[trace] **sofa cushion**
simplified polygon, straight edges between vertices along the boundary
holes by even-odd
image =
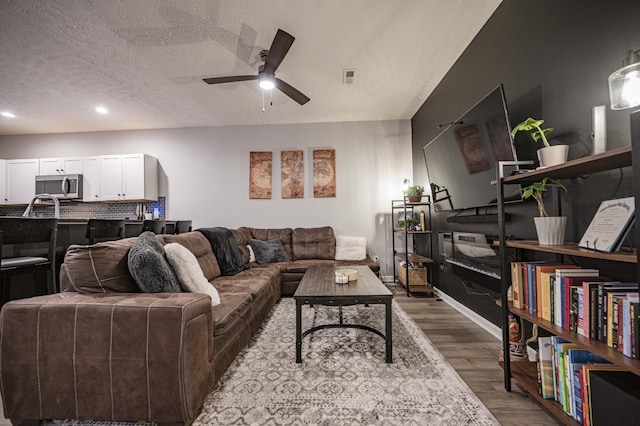
[[[220,277],[213,281],[214,286],[223,294],[234,293],[238,292],[251,294],[254,300],[266,293],[273,293],[278,286],[277,284],[281,278],[281,274],[277,268],[251,268],[240,273],[232,277]]]
[[[157,235],[157,239],[163,244],[172,243],[178,243],[189,249],[190,252],[194,254],[203,273],[208,282],[222,275],[221,274],[220,268],[211,246],[209,242],[202,233],[195,231],[176,235],[170,234]]]
[[[214,336],[224,333],[228,326],[239,318],[245,311],[250,310],[250,306],[252,302],[252,296],[247,293],[232,293],[220,292],[220,299],[221,303],[212,308],[213,320],[213,332]],[[215,339],[214,340],[214,347],[216,346]]]
[[[247,246],[249,241],[252,237],[249,228],[241,227],[237,229],[231,229],[231,231],[241,252],[242,252],[244,264],[251,263],[250,254]]]
[[[129,270],[135,281],[143,292],[153,293],[176,292],[181,292],[181,288],[173,269],[165,257],[165,251],[153,232],[147,231],[141,234],[136,240],[129,251],[128,260]]]
[[[66,252],[60,275],[60,287],[62,292],[71,291],[81,293],[135,293],[140,291],[128,268],[128,253],[136,238],[128,238],[115,241],[103,242],[92,245],[71,245]]]
[[[175,272],[181,286],[185,291],[197,293],[203,293],[209,295],[211,298],[213,306],[220,304],[220,299],[217,290],[208,282],[203,273],[194,254],[189,251],[186,247],[178,243],[170,243],[163,246],[168,260]]]
[[[289,261],[289,257],[285,251],[281,241],[278,239],[263,241],[255,239],[249,240],[249,244],[252,248],[256,258],[256,262],[260,264],[266,263],[285,262]]]
[[[336,238],[336,247],[335,260],[362,260],[366,258],[366,238],[362,237],[341,236],[339,234]]]
[[[293,251],[293,256],[292,260],[311,259],[335,259],[335,249],[336,241],[332,227],[326,226],[327,227],[309,228],[295,228],[292,233]]]
[[[289,259],[293,259],[292,238],[292,234],[293,230],[290,228],[267,228],[263,229],[259,228],[249,228],[251,232],[252,238],[264,241],[275,239],[279,239],[282,243],[285,250],[289,258]]]

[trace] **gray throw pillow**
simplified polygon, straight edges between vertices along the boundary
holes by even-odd
[[[281,262],[289,261],[289,258],[280,239],[276,239],[265,241],[250,238],[249,243],[255,254],[256,262],[260,264],[264,263]]]
[[[131,274],[142,292],[152,293],[171,292],[182,292],[181,287],[173,269],[165,256],[164,250],[162,246],[157,240],[153,232],[148,231],[141,234],[135,241],[130,250],[128,257],[128,266]]]

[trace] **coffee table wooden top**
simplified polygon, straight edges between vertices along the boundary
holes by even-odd
[[[368,266],[345,266],[313,265],[308,268],[294,295],[294,299],[308,297],[363,297],[367,296],[378,297],[392,297],[393,293],[383,284]],[[335,269],[353,269],[357,271],[358,275],[358,279],[347,284],[339,284],[335,283]]]

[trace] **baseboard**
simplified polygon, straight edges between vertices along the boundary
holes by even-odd
[[[434,291],[436,295],[449,305],[471,320],[500,341],[502,340],[502,332],[500,328],[484,318],[474,311],[468,308],[445,293],[434,287]]]

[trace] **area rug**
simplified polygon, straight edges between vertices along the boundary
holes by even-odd
[[[302,364],[295,363],[295,304],[292,298],[284,298],[276,306],[262,328],[246,349],[241,352],[208,397],[202,412],[194,424],[201,425],[499,425],[497,421],[398,304],[393,303],[393,364],[385,364],[384,340],[376,334],[358,329],[325,329],[312,333],[303,339]],[[373,326],[384,331],[384,305],[344,307],[344,322]],[[337,322],[338,308],[306,305],[303,309],[303,330],[316,325]]]

